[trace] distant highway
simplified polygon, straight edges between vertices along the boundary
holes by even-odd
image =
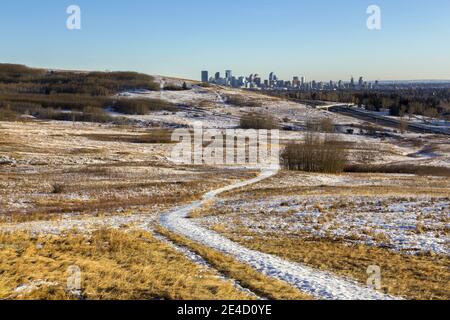
[[[388,117],[380,115],[375,114],[371,112],[356,108],[351,105],[345,104],[334,104],[336,105],[321,106],[317,108],[321,109],[325,109],[337,113],[353,117],[370,122],[374,122],[377,124],[392,127],[397,129],[400,127],[401,121]],[[442,134],[446,135],[450,135],[450,131],[448,127],[439,127],[431,126],[426,124],[414,123],[408,122],[408,126],[407,130],[412,132],[419,133]]]

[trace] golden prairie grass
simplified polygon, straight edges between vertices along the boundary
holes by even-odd
[[[109,210],[113,215],[117,209],[125,210],[132,209],[136,211],[147,208],[147,212],[160,208],[165,209],[185,202],[197,200],[206,192],[212,189],[220,187],[237,178],[246,177],[248,173],[235,172],[231,173],[225,170],[210,170],[195,168],[176,168],[179,171],[153,164],[131,163],[116,168],[113,161],[102,166],[90,165],[77,165],[58,168],[30,166],[31,174],[22,169],[8,168],[0,169],[0,202],[5,199],[5,205],[0,208],[0,223],[9,222],[20,222],[56,219],[63,214],[87,215]],[[15,203],[24,203],[24,206],[16,206]],[[180,170],[183,171],[180,177]]]
[[[430,187],[424,186],[420,187],[412,186],[363,186],[323,186],[290,186],[289,189],[276,187],[263,186],[250,190],[242,189],[234,191],[230,191],[222,195],[222,197],[237,196],[242,196],[254,198],[258,198],[278,195],[282,196],[297,195],[313,195],[346,196],[371,196],[375,195],[392,196],[424,196],[445,197],[449,197],[449,189],[445,187]]]
[[[418,300],[429,300],[433,299],[446,300],[450,299],[450,272],[448,267],[450,263],[449,258],[444,256],[418,255],[409,255],[398,253],[382,248],[371,247],[361,244],[350,245],[346,243],[330,239],[316,239],[303,237],[275,235],[258,235],[242,228],[232,232],[225,231],[221,232],[234,241],[254,250],[276,255],[282,258],[355,279],[363,284],[367,282],[368,276],[366,270],[371,265],[381,266],[382,276],[382,290],[386,293]]]
[[[386,195],[416,195],[449,196],[449,191],[450,185],[449,180],[442,177],[430,177],[410,175],[397,175],[378,173],[347,173],[339,175],[327,175],[311,173],[286,171],[281,171],[273,177],[248,187],[237,189],[222,194],[222,197],[233,195],[244,195],[252,198],[270,195],[323,195],[365,195],[370,196],[383,194]],[[321,177],[337,179],[341,179],[345,181],[335,185],[319,184]]]
[[[110,299],[135,299],[139,300],[164,299],[250,299],[248,295],[239,290],[229,281],[222,280],[214,273],[199,267],[169,246],[145,232],[136,232],[128,233],[112,230],[101,230],[89,236],[72,233],[62,236],[48,236],[32,237],[26,234],[0,234],[0,268],[1,272],[0,283],[0,299],[79,299],[66,290],[68,266],[77,265],[81,270],[81,295],[83,299],[97,300]],[[32,284],[40,281],[45,283],[33,290],[21,293],[15,289],[23,285]]]
[[[248,288],[259,296],[274,300],[312,300],[313,298],[284,282],[264,275],[258,272],[251,267],[245,264],[240,262],[229,256],[187,239],[162,228],[158,228],[157,231],[177,244],[184,246],[203,257],[207,261],[215,268],[225,275],[238,281],[244,288]]]

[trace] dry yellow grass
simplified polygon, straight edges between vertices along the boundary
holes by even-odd
[[[243,287],[247,288],[262,297],[274,300],[312,300],[313,298],[284,282],[264,275],[258,272],[249,266],[236,260],[229,256],[189,240],[164,229],[160,228],[156,230],[174,242],[183,246],[187,247],[204,258],[209,263],[215,268],[225,275],[238,281]]]
[[[444,177],[381,174],[375,173],[348,173],[340,175],[333,175],[313,174],[301,172],[284,171],[280,171],[276,176],[253,185],[223,193],[220,197],[225,197],[236,196],[254,199],[268,196],[309,195],[357,196],[372,196],[376,195],[393,196],[420,196],[449,197],[450,181]],[[336,179],[337,180],[341,179],[345,181],[335,185],[319,184],[321,177]]]
[[[279,256],[286,259],[352,278],[362,283],[367,283],[367,268],[371,265],[377,265],[381,267],[382,273],[382,288],[385,293],[420,300],[429,300],[433,299],[448,300],[450,296],[450,272],[448,267],[450,263],[449,258],[444,256],[425,256],[407,255],[393,252],[387,249],[371,247],[362,244],[352,245],[334,240],[320,239],[308,239],[293,236],[289,237],[280,235],[266,236],[257,235],[240,228],[231,233],[225,231],[221,232],[231,239],[251,249]]]
[[[216,274],[201,268],[167,245],[157,240],[147,233],[141,232],[127,233],[111,230],[103,230],[88,236],[71,233],[65,236],[57,236],[31,237],[25,234],[0,234],[0,299],[79,299],[66,291],[67,275],[68,266],[77,265],[82,270],[82,298],[87,299],[137,299],[141,300],[156,299],[249,299],[248,295],[236,289],[232,283],[218,278]],[[14,292],[18,286],[44,282],[31,292]]]
[[[110,212],[118,208],[128,208],[138,206],[152,207],[156,205],[171,206],[196,199],[209,190],[225,185],[229,180],[244,179],[254,173],[233,171],[217,168],[176,166],[168,160],[172,146],[160,142],[170,136],[170,130],[148,130],[128,127],[124,128],[94,124],[66,124],[55,122],[29,122],[22,124],[7,122],[2,124],[0,138],[0,155],[13,159],[11,163],[0,165],[0,224],[6,220],[12,222],[45,219],[45,214],[50,220],[52,214],[59,215],[63,213],[90,214],[104,210]]]

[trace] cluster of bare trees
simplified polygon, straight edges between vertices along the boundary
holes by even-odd
[[[312,133],[307,133],[303,142],[295,143],[289,143],[286,147],[282,154],[281,160],[284,167],[288,170],[293,170],[311,172],[334,173],[340,173],[344,171],[347,163],[347,152],[344,144],[333,138],[326,137],[322,138],[320,135]]]

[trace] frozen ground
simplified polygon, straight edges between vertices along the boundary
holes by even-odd
[[[200,226],[187,218],[190,212],[201,207],[222,193],[256,183],[268,178],[277,172],[273,170],[265,171],[257,178],[233,184],[226,187],[209,193],[204,196],[203,200],[182,207],[162,216],[161,221],[162,225],[172,231],[187,237],[202,244],[230,255],[241,261],[249,264],[259,271],[269,276],[274,277],[287,282],[304,292],[321,299],[356,300],[377,300],[392,299],[394,298],[358,284],[351,280],[339,277],[323,271],[318,271],[302,265],[290,262],[274,256],[248,249],[214,232]]]
[[[162,125],[169,128],[189,126],[195,121],[202,121],[207,128],[236,128],[242,114],[258,110],[272,114],[287,124],[303,124],[310,118],[331,117],[337,125],[361,124],[357,120],[309,108],[302,105],[260,95],[218,87],[206,88],[195,87],[188,91],[143,92],[122,94],[131,99],[137,97],[160,98],[180,105],[177,113],[160,112],[142,116],[128,116],[139,121],[142,126],[130,127],[77,123],[48,122],[0,123],[0,231],[63,234],[75,229],[87,233],[106,227],[123,230],[136,229],[151,230],[153,225],[160,222],[168,228],[193,240],[232,256],[265,274],[285,281],[305,292],[322,299],[386,299],[393,298],[367,288],[349,279],[246,248],[211,230],[215,225],[223,225],[230,229],[244,228],[260,235],[292,235],[302,237],[334,239],[352,244],[359,243],[409,254],[429,253],[448,256],[449,230],[449,186],[447,177],[420,177],[405,175],[332,175],[285,173],[272,177],[273,172],[265,172],[261,177],[240,183],[231,183],[253,177],[253,172],[204,167],[178,167],[169,161],[172,144],[131,143],[123,139],[148,133],[148,125]],[[336,134],[337,138],[349,145],[352,162],[370,164],[396,164],[450,167],[450,148],[447,139],[430,135],[405,134],[385,138],[356,135]],[[234,94],[244,95],[249,99],[260,102],[262,106],[257,108],[231,106],[223,98]],[[195,220],[185,218],[189,213],[212,200],[217,200],[205,217]],[[303,140],[304,133],[283,131],[281,135],[282,142]],[[185,254],[202,266],[205,260],[185,250]],[[198,198],[210,190],[230,184],[230,186],[207,194],[203,201]],[[25,223],[22,218],[33,220]]]
[[[136,120],[143,126],[150,126],[159,125],[167,127],[190,127],[196,122],[201,122],[205,128],[218,128],[223,129],[238,128],[241,115],[252,112],[266,113],[275,117],[285,127],[303,129],[309,120],[332,119],[333,123],[344,128],[353,128],[364,125],[363,121],[323,110],[316,109],[297,103],[263,95],[259,93],[233,89],[216,86],[205,88],[194,85],[191,90],[182,91],[142,92],[126,92],[120,95],[129,99],[138,98],[145,98],[162,99],[178,105],[180,110],[176,112],[155,112],[145,115],[127,115],[126,117]],[[351,145],[352,154],[350,160],[359,163],[381,164],[392,163],[408,165],[437,166],[450,167],[450,146],[448,139],[431,135],[424,135],[409,133],[403,135],[392,133],[390,137],[375,137],[357,134],[352,135],[351,134],[334,134],[334,138],[347,143]],[[238,95],[245,100],[260,103],[259,107],[239,107],[226,103],[226,97]],[[284,141],[299,141],[303,139],[305,132],[287,131],[281,131],[280,138]],[[433,152],[427,152],[431,145],[435,148]],[[111,115],[119,115],[112,112]]]
[[[380,197],[371,197],[301,196],[277,197],[258,201],[238,200],[219,201],[212,210],[230,210],[231,214],[204,218],[199,222],[208,227],[219,225],[236,227],[235,222],[252,232],[260,234],[302,234],[306,237],[333,239],[338,240],[343,239],[350,243],[362,243],[373,246],[379,246],[405,253],[431,253],[443,255],[450,255],[449,245],[450,217],[450,204],[448,199],[436,199],[426,198],[404,199]]]
[[[251,112],[260,112],[269,114],[277,118],[280,122],[290,126],[294,125],[303,125],[310,119],[315,119],[332,118],[336,124],[361,124],[359,120],[354,119],[332,113],[322,110],[316,110],[301,104],[263,95],[262,94],[216,86],[205,88],[197,86],[193,86],[191,90],[182,91],[142,92],[125,92],[119,95],[123,98],[144,98],[161,99],[175,104],[181,106],[181,111],[175,112],[156,112],[142,116],[125,116],[144,123],[157,123],[168,126],[178,125],[183,126],[190,125],[194,121],[202,121],[205,127],[210,128],[234,128],[238,126],[240,115]],[[226,102],[226,96],[238,95],[247,100],[260,103],[261,107],[242,107],[231,105]],[[113,115],[119,114],[111,113]]]
[[[254,186],[248,187],[235,194],[226,195],[205,213],[206,217],[200,219],[199,223],[210,228],[219,224],[230,231],[237,230],[241,227],[258,234],[274,235],[278,234],[320,239],[322,238],[381,247],[408,254],[426,253],[449,255],[450,231],[450,190],[447,177],[418,177],[411,175],[357,174],[335,175],[288,173],[283,173],[278,176]]]

